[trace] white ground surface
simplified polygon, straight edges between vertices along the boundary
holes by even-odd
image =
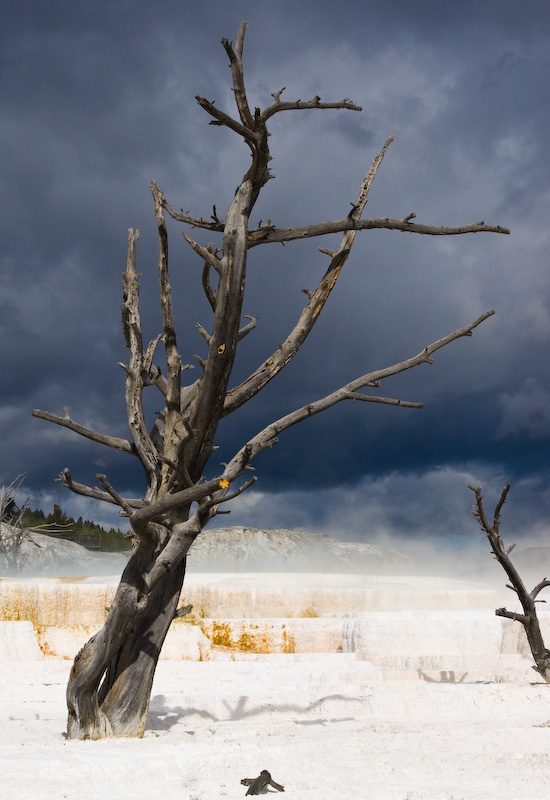
[[[380,610],[385,622],[373,629],[369,614],[358,617],[359,635],[370,635],[375,649],[387,654],[390,643],[379,638],[392,622],[408,654],[416,641],[416,653],[453,653],[448,666],[437,665],[421,680],[414,664],[404,673],[398,652],[390,659],[393,666],[357,658],[358,652],[277,654],[231,660],[229,653],[208,661],[161,660],[153,689],[148,728],[143,740],[119,739],[85,743],[64,739],[66,719],[65,692],[71,661],[42,655],[29,622],[5,623],[0,658],[0,800],[214,800],[245,797],[246,789],[239,781],[268,769],[276,781],[284,785],[287,800],[543,800],[550,797],[550,685],[542,684],[520,655],[502,656],[511,650],[488,642],[496,621],[494,599],[456,585],[448,598],[449,625],[435,635],[431,617],[423,629],[409,608],[442,609],[442,581],[422,581],[411,595],[416,580],[410,578],[403,594],[400,580],[381,579]],[[281,582],[281,578],[242,576],[210,576],[211,583],[253,587]],[[497,658],[515,661],[505,681],[479,679]],[[324,576],[322,586],[365,586],[351,575],[345,582]],[[364,644],[358,639],[359,650],[371,647],[368,636]],[[279,795],[269,787],[262,796]],[[229,594],[221,597],[226,608]]]
[[[0,663],[0,745],[1,795],[4,800],[208,800],[243,797],[246,791],[239,779],[256,776],[267,768],[275,780],[285,785],[285,797],[297,800],[362,798],[372,800],[541,800],[550,796],[550,686],[542,684],[432,683],[421,681],[369,682],[368,664],[353,660],[353,655],[269,656],[260,661],[160,662],[155,682],[148,729],[143,740],[68,741],[64,738],[65,718],[64,692],[71,662],[56,659]],[[270,788],[264,794],[278,794]]]

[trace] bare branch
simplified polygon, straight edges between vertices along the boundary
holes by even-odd
[[[237,106],[242,123],[248,128],[253,129],[254,125],[254,120],[250,111],[245,91],[242,58],[245,33],[246,33],[247,23],[243,22],[240,26],[237,37],[235,51],[228,39],[222,38],[222,44],[230,59],[235,97]]]
[[[59,475],[58,479],[64,487],[76,494],[100,500],[108,503],[120,505],[109,492],[99,490],[74,481],[69,470],[65,468]],[[142,508],[147,505],[146,501],[142,499],[133,499],[123,498],[124,503],[133,509]]]
[[[420,225],[401,219],[379,218],[356,220],[349,217],[345,219],[291,228],[274,228],[269,232],[261,235],[252,230],[249,235],[249,247],[253,247],[259,244],[287,242],[351,230],[361,230],[384,229],[435,236],[445,236],[487,232],[503,234],[510,234],[509,229],[499,226],[491,226],[481,222],[472,223],[453,227]]]
[[[249,315],[244,316],[251,321],[241,328],[238,333],[238,341],[241,340],[253,330],[255,329],[258,318]]]
[[[191,612],[193,608],[192,604],[189,604],[181,608],[176,611],[173,617],[174,620],[183,617],[187,615]]]
[[[205,262],[202,275],[202,283],[205,294],[212,309],[215,314],[216,310],[216,302],[215,295],[212,289],[210,281],[210,269],[211,265],[207,262]]]
[[[362,111],[362,107],[355,105],[349,98],[345,98],[341,101],[337,102],[321,102],[321,98],[317,96],[308,101],[297,100],[288,102],[280,101],[280,95],[282,91],[271,95],[276,99],[260,114],[265,121],[278,112],[290,110],[331,109],[344,109],[358,111]]]
[[[356,392],[349,392],[348,399],[355,401],[361,401],[379,403],[393,405],[410,408],[421,409],[424,407],[424,403],[404,401],[399,399],[395,399],[377,396],[371,396]]]
[[[220,268],[219,259],[215,257],[208,247],[202,246],[185,233],[182,233],[183,237],[197,254],[210,266],[219,271]]]
[[[253,476],[236,490],[229,494],[221,496],[222,497],[215,496],[209,501],[203,504],[203,508],[206,510],[213,508],[217,509],[220,504],[234,499],[240,495],[257,482],[257,477]]]
[[[120,506],[128,515],[132,514],[134,509],[125,499],[120,496],[112,486],[104,474],[99,473],[95,475],[100,481],[104,489],[112,498],[114,502]]]
[[[132,526],[140,526],[157,520],[163,515],[180,507],[186,507],[207,497],[220,488],[220,482],[221,478],[216,478],[200,484],[196,484],[190,487],[171,494],[167,494],[162,498],[153,503],[148,503],[135,511],[130,519]]]
[[[210,344],[211,337],[200,323],[196,323],[196,326],[199,332],[203,337],[207,343],[208,344]]]
[[[146,473],[150,488],[156,486],[158,461],[156,451],[148,432],[142,404],[142,396],[144,384],[147,374],[144,369],[144,358],[139,305],[139,282],[135,267],[136,261],[135,250],[139,232],[128,229],[128,245],[127,268],[123,276],[124,303],[122,309],[122,321],[125,338],[131,354],[129,364],[126,368],[126,400],[128,420],[135,448]]]
[[[154,201],[159,240],[159,257],[158,272],[164,336],[163,340],[167,363],[167,390],[166,394],[167,410],[167,416],[165,421],[168,440],[172,434],[172,429],[178,418],[180,410],[179,406],[181,386],[181,359],[178,351],[169,275],[168,248],[168,240],[164,210],[162,203],[163,192],[158,189],[155,182],[151,181],[150,185]],[[165,455],[172,455],[168,452],[171,448],[165,437]],[[150,361],[144,364],[144,368],[149,372]]]
[[[324,411],[345,400],[363,398],[357,395],[358,390],[365,386],[371,386],[388,377],[395,375],[424,363],[432,363],[430,356],[453,341],[462,337],[472,335],[472,331],[486,319],[495,313],[491,310],[483,314],[472,323],[451,333],[427,346],[415,356],[383,369],[365,374],[321,399],[308,404],[273,422],[251,439],[247,443],[235,456],[229,464],[226,471],[233,472],[239,464],[242,470],[251,459],[277,441],[277,437],[281,432],[310,417]],[[387,401],[391,404],[413,407],[418,407],[414,404],[410,405],[405,402],[382,398],[381,402]]]
[[[495,610],[495,614],[498,616],[507,618],[512,620],[521,622],[524,626],[529,624],[530,621],[528,616],[517,612],[512,612],[508,611],[504,608],[499,608]]]
[[[147,350],[144,357],[143,368],[146,374],[150,375],[152,366],[152,360],[154,356],[155,351],[159,341],[163,338],[161,333],[156,338],[149,343]],[[166,396],[166,392],[162,392],[163,395]]]
[[[204,110],[216,119],[209,124],[214,125],[222,125],[229,128],[238,134],[249,143],[255,145],[259,143],[259,137],[257,133],[241,124],[234,119],[229,115],[219,109],[205,98],[197,95],[195,99]]]
[[[550,587],[550,581],[545,578],[531,591],[530,595],[533,600],[535,600],[539,593],[545,588]]]
[[[502,492],[499,500],[497,504],[495,509],[494,520],[493,525],[497,530],[500,522],[500,513],[505,501],[510,488],[510,484],[507,480],[505,487]]]
[[[200,218],[193,217],[181,210],[180,212],[176,212],[168,202],[163,197],[162,204],[164,209],[173,219],[190,225],[190,226],[208,230],[215,232],[223,233],[224,227],[224,223],[217,219],[213,221],[207,220]]]
[[[136,452],[133,446],[128,440],[104,434],[99,433],[77,423],[71,419],[66,409],[63,417],[59,416],[48,411],[33,409],[32,416],[45,420],[69,429],[91,440],[129,454],[136,455]]]
[[[161,369],[157,365],[151,364],[149,368],[149,374],[148,376],[150,380],[159,390],[162,395],[166,398],[166,396],[168,389],[166,377],[163,375]],[[127,369],[126,365],[120,364],[124,369]]]
[[[492,529],[486,517],[483,502],[483,498],[481,492],[481,487],[474,487],[470,485],[467,487],[474,492],[476,499],[476,505],[472,509],[472,513],[478,521],[487,534],[492,533]]]

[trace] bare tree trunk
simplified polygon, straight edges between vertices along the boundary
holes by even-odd
[[[90,640],[76,657],[67,687],[68,721],[68,734],[70,738],[97,739],[107,736],[132,736],[141,737],[144,733],[154,675],[161,649],[178,605],[185,573],[185,559],[160,579],[145,601],[143,591],[143,553],[136,551],[125,569],[104,628]]]
[[[542,676],[546,683],[550,683],[550,652],[545,646],[536,610],[536,599],[541,590],[550,585],[550,581],[544,579],[529,593],[510,558],[510,553],[515,548],[514,543],[506,549],[500,534],[500,513],[511,485],[507,482],[495,510],[492,526],[485,513],[480,487],[468,487],[474,492],[476,499],[476,504],[472,509],[473,514],[486,534],[492,547],[492,552],[505,571],[511,582],[507,587],[513,590],[517,595],[523,609],[523,614],[509,611],[505,608],[495,609],[495,615],[518,621],[523,625],[535,663],[534,669]]]

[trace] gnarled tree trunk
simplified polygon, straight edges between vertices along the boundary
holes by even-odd
[[[104,628],[87,643],[76,657],[71,672],[67,689],[68,719],[68,734],[70,738],[95,739],[107,736],[142,736],[144,732],[154,674],[163,644],[178,605],[185,573],[185,559],[161,578],[150,594],[144,594],[146,569],[143,562],[150,566],[154,554],[146,546],[134,552],[124,571]]]

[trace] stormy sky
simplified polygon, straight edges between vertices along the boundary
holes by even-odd
[[[67,493],[54,480],[63,467],[87,484],[102,470],[121,494],[142,494],[143,479],[133,460],[31,416],[31,409],[68,410],[74,419],[98,430],[127,437],[123,370],[116,364],[127,357],[120,327],[121,282],[129,227],[139,228],[138,268],[142,276],[142,310],[146,340],[161,330],[156,287],[157,240],[149,181],[154,178],[172,205],[208,219],[214,204],[221,217],[249,163],[248,147],[231,131],[213,125],[194,99],[199,94],[231,112],[230,71],[221,38],[234,39],[242,19],[249,23],[245,45],[246,84],[251,106],[265,107],[283,86],[286,99],[354,100],[364,111],[287,112],[272,119],[270,145],[276,179],[266,185],[252,217],[281,227],[345,218],[373,158],[391,133],[395,138],[373,185],[364,217],[405,217],[413,211],[421,224],[454,225],[479,221],[511,228],[511,236],[488,234],[432,238],[387,231],[363,231],[320,321],[301,352],[278,379],[220,429],[218,459],[224,461],[263,425],[371,370],[400,361],[492,308],[497,312],[468,338],[455,342],[435,356],[433,363],[384,382],[381,394],[426,404],[422,411],[369,404],[343,404],[283,434],[279,444],[256,460],[258,486],[233,503],[231,515],[215,523],[319,530],[362,541],[481,536],[469,511],[473,499],[467,483],[482,484],[490,507],[508,478],[513,485],[504,514],[505,535],[524,543],[546,540],[550,510],[550,223],[550,8],[535,0],[389,1],[185,1],[3,2],[0,67],[2,213],[0,217],[1,484],[25,473],[24,495],[46,510],[56,501],[71,513],[118,525],[117,511]],[[234,382],[252,372],[284,339],[304,305],[303,289],[313,289],[329,263],[318,247],[337,246],[338,236],[251,250],[244,313],[259,317],[256,331],[243,341]],[[210,327],[210,310],[201,288],[202,264],[182,240],[180,225],[170,223],[172,280],[182,358],[190,363],[205,349],[195,323]],[[160,407],[160,397],[150,397],[150,412]],[[194,232],[205,245],[213,234]]]

